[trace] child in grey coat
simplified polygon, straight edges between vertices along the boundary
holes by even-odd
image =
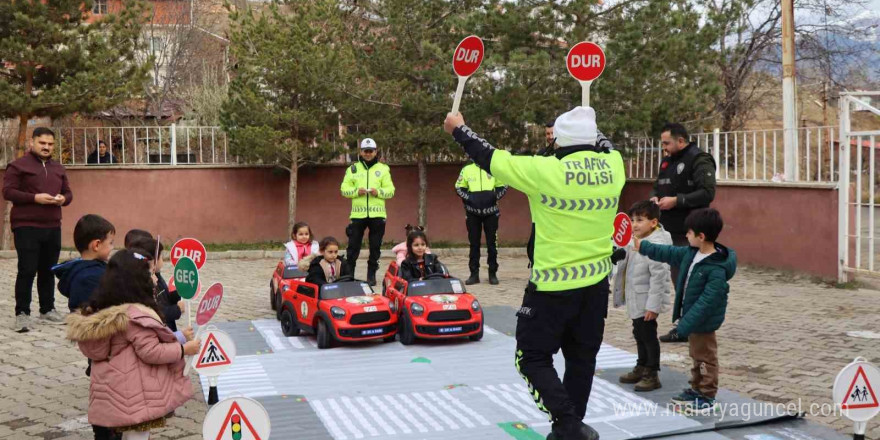
[[[670,269],[668,265],[651,260],[632,249],[632,244],[628,244],[626,258],[617,265],[617,271],[614,276],[613,297],[614,307],[626,306],[627,314],[633,323],[633,335],[637,343],[638,361],[634,369],[618,378],[621,383],[635,384],[634,391],[650,391],[662,387],[658,375],[660,367],[660,346],[657,336],[657,318],[659,314],[669,310],[671,302]],[[657,244],[672,245],[671,235],[659,223],[659,206],[650,201],[641,201],[634,204],[628,212],[633,222],[633,236]]]

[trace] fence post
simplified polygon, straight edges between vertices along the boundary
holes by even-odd
[[[716,179],[720,169],[720,129],[716,127],[713,131],[713,141],[712,154],[715,161],[716,167]]]
[[[176,123],[171,124],[170,142],[171,166],[177,166],[176,149]]]

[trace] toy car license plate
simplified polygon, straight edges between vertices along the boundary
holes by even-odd
[[[375,329],[368,329],[362,330],[362,335],[364,336],[369,335],[373,335],[382,334],[383,330],[382,328],[379,328]]]
[[[464,329],[460,326],[456,327],[442,327],[438,329],[439,334],[440,333],[455,333],[460,332]]]
[[[363,308],[365,312],[374,312],[378,310],[377,306],[367,306]]]
[[[442,306],[443,310],[457,310],[457,306],[454,304],[445,304]]]

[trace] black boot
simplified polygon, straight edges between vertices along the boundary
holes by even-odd
[[[489,274],[489,283],[492,285],[498,285],[499,283],[499,281],[496,275],[496,271],[490,271]]]
[[[376,278],[375,271],[370,271],[372,272],[368,273],[367,282],[369,286],[376,286],[377,282],[376,283]]]
[[[594,429],[580,421],[570,424],[564,424],[555,423],[550,434],[546,438],[549,440],[599,440],[599,435]]]
[[[478,272],[472,272],[470,276],[465,282],[466,286],[467,285],[477,284],[480,283],[480,280]]]

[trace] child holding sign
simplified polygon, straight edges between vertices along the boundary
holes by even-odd
[[[166,416],[187,401],[193,395],[190,379],[182,375],[184,367],[184,356],[197,354],[201,342],[196,340],[181,344],[170,330],[163,323],[158,305],[153,297],[154,285],[147,256],[137,251],[121,250],[110,259],[107,270],[88,306],[67,316],[67,338],[78,343],[80,349],[92,362],[88,419],[91,424],[113,428],[123,433],[123,440],[148,439],[150,429],[164,426]],[[121,401],[118,397],[119,390],[126,390],[127,400]]]
[[[671,292],[669,266],[660,262],[655,262],[633,251],[633,243],[626,246],[627,252],[626,257],[619,263],[614,279],[613,295],[614,307],[626,306],[627,315],[632,321],[634,337],[637,345],[638,358],[635,369],[619,377],[620,383],[635,384],[634,391],[649,391],[661,388],[658,373],[660,369],[660,346],[657,336],[657,316],[669,309]],[[628,213],[632,219],[633,235],[638,239],[662,245],[672,245],[671,235],[659,223],[660,211],[658,205],[648,201],[635,202]]]

